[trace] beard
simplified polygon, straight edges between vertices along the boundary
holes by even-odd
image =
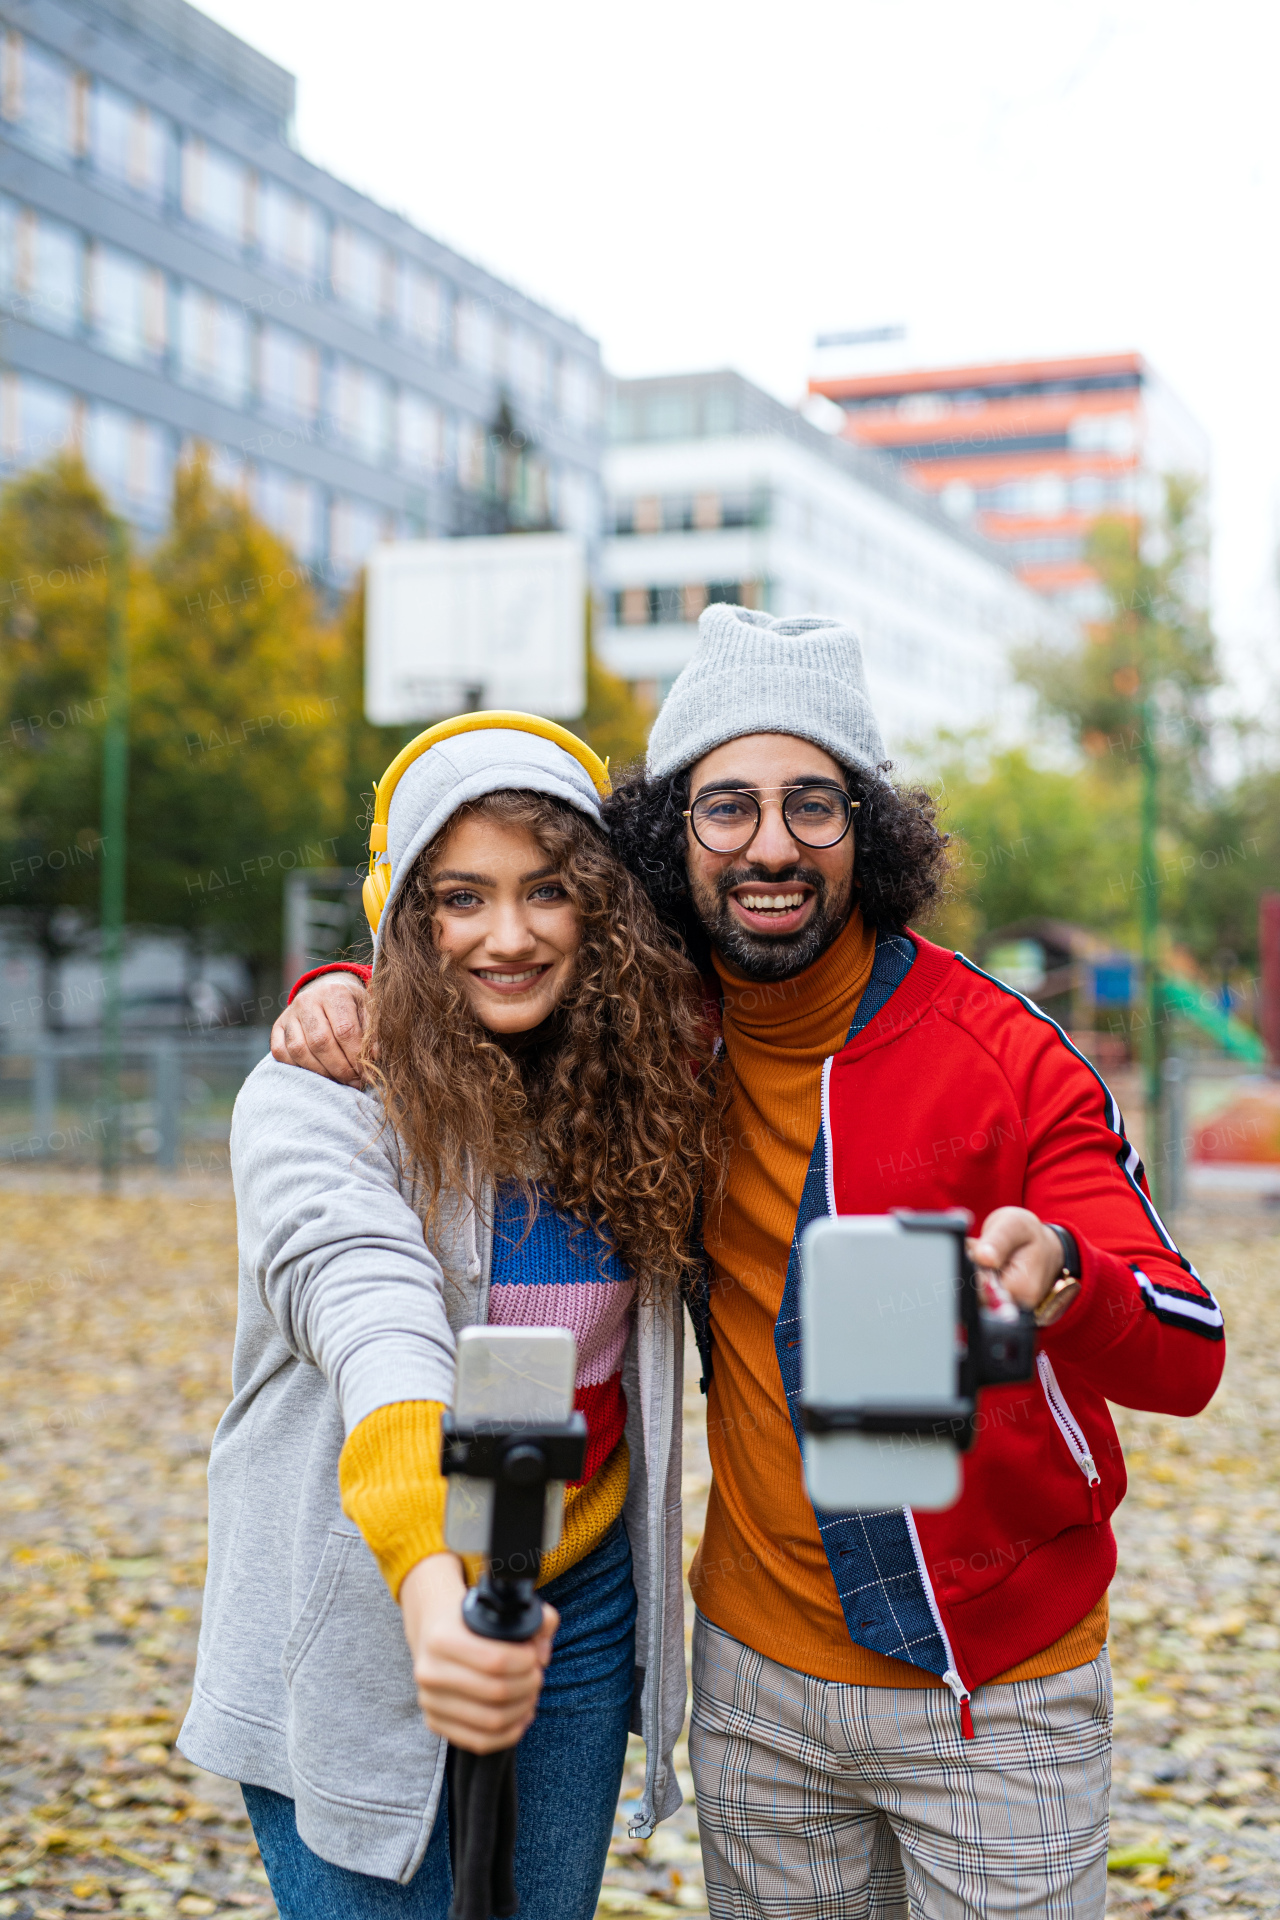
[[[752,864],[724,870],[710,885],[689,875],[692,900],[702,926],[715,951],[742,976],[756,982],[774,982],[792,978],[813,964],[832,944],[849,920],[853,896],[852,875],[835,891],[820,872],[797,862],[779,872],[766,871]],[[797,881],[812,887],[816,903],[809,920],[796,932],[775,935],[751,932],[733,917],[728,898],[732,889],[753,881],[775,889]]]

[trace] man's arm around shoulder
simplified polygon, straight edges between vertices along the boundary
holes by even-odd
[[[347,1085],[362,1086],[364,1077],[361,1055],[364,1037],[364,1005],[371,967],[344,961],[302,975],[291,991],[288,1004],[272,1028],[271,1056],[283,1065],[295,1066]]]

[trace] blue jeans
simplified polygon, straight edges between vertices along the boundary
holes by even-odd
[[[620,1521],[594,1552],[541,1591],[562,1616],[535,1718],[517,1748],[519,1819],[515,1872],[521,1920],[593,1920],[621,1784],[634,1683],[636,1602],[628,1537]],[[404,1885],[327,1863],[298,1837],[293,1801],[259,1785],[242,1785],[242,1792],[281,1920],[446,1920],[452,1899],[446,1787],[426,1854],[412,1881]]]

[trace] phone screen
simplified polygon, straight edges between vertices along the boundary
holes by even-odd
[[[802,1398],[809,1403],[866,1408],[948,1404],[956,1399],[958,1371],[957,1257],[955,1236],[945,1232],[908,1231],[887,1216],[852,1216],[815,1221],[803,1238],[802,1328]],[[937,1511],[959,1498],[961,1473],[958,1451],[947,1437],[837,1432],[804,1435],[806,1480],[815,1505],[826,1511],[876,1510],[898,1505]]]
[[[463,1328],[458,1334],[453,1412],[459,1421],[477,1425],[491,1423],[504,1429],[564,1422],[573,1410],[577,1342],[566,1328],[474,1327]],[[494,1483],[454,1474],[448,1482],[445,1524],[446,1543],[455,1553],[486,1554],[490,1544]],[[542,1547],[544,1553],[557,1545],[562,1525],[564,1482],[547,1482]]]

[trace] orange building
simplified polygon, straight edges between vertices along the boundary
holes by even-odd
[[[1138,353],[1119,353],[839,378],[814,378],[809,387],[845,410],[849,437],[897,461],[911,480],[937,497],[947,512],[1009,548],[1022,579],[1086,620],[1102,611],[1099,586],[1083,555],[1088,527],[1102,512],[1149,518],[1161,510],[1163,474],[1178,472],[1208,478],[1208,438],[1166,384]]]

